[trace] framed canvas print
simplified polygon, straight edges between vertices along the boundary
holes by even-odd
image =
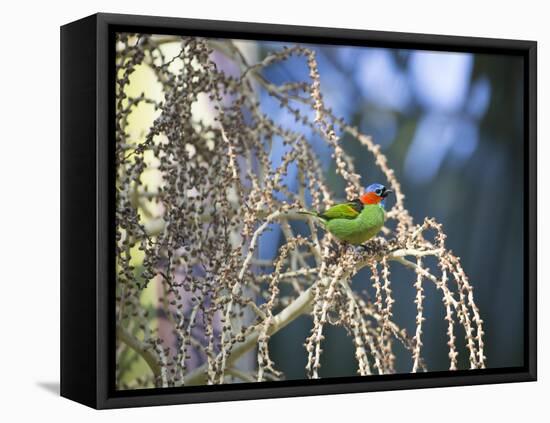
[[[61,27],[61,395],[96,408],[106,408],[536,380],[536,42],[104,14],[97,14]]]

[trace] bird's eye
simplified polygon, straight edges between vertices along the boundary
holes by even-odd
[[[380,195],[382,191],[381,189],[376,189],[375,192],[377,195]]]

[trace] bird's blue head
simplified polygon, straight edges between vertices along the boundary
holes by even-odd
[[[388,195],[394,191],[387,189],[384,185],[377,183],[373,183],[366,188],[365,193],[360,196],[360,201],[365,205],[375,204],[379,204],[383,209],[385,206],[385,200]]]

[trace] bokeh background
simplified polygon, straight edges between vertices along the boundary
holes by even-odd
[[[448,247],[459,257],[475,291],[475,298],[484,321],[487,368],[522,366],[523,360],[523,58],[505,55],[458,53],[364,47],[305,45],[316,52],[325,105],[380,144],[406,195],[405,205],[417,223],[430,216],[444,224]],[[303,316],[272,337],[270,343],[271,357],[287,379],[304,379],[307,356],[303,344],[311,329],[311,317]],[[431,371],[448,370],[447,329],[439,293],[432,284],[425,284],[423,356]],[[293,117],[263,90],[260,95],[261,110],[286,127],[303,133],[319,155],[330,187],[336,199],[345,199],[342,179],[336,175],[329,148],[323,140],[302,125],[296,124]],[[357,370],[352,342],[342,328],[327,326],[322,358],[321,377],[355,376]],[[394,321],[411,335],[415,328],[414,272],[392,264],[392,288],[396,302],[393,306]],[[262,75],[274,84],[309,80],[308,70],[303,57],[293,57],[260,70]],[[352,158],[365,186],[373,182],[384,182],[369,153],[354,140],[343,136],[342,145]],[[137,95],[143,91],[150,97],[162,100],[162,91],[151,70],[139,65],[126,94]],[[268,54],[291,44],[279,42],[233,40],[250,64],[260,61]],[[144,105],[131,114],[129,130],[135,139],[145,134],[156,114],[152,107]],[[272,259],[282,242],[282,236],[276,226],[261,236],[259,247],[260,259]],[[232,60],[216,50],[211,57],[224,72],[238,76],[241,70]],[[397,349],[396,371],[410,372],[410,355]],[[286,147],[275,137],[271,154],[273,167],[279,164]],[[460,340],[459,368],[469,368],[463,342],[464,335],[457,326],[456,340]],[[212,107],[198,103],[196,110],[207,123],[213,120]],[[166,57],[177,55],[180,45],[176,42],[162,46]],[[370,282],[365,271],[356,275],[354,290]],[[142,300],[154,307],[158,299],[152,287]],[[291,167],[286,182],[291,189],[296,179]],[[249,355],[242,363],[245,368],[254,365],[255,356]],[[142,366],[130,373],[132,377],[147,370]]]
[[[418,223],[429,215],[443,223],[447,236],[447,245],[459,256],[474,288],[485,326],[487,363],[490,368],[523,365],[523,64],[521,57],[488,54],[478,54],[354,47],[307,45],[316,51],[321,79],[321,89],[328,107],[380,144],[406,195],[406,205]],[[423,342],[423,355],[431,370],[448,370],[446,324],[440,299],[433,286],[426,287],[425,310],[427,321]],[[273,358],[288,378],[301,378],[306,361],[302,344],[310,329],[309,317],[302,317],[272,339]],[[322,376],[356,375],[351,342],[342,329],[330,326],[324,348]],[[394,320],[410,333],[414,333],[415,306],[412,273],[400,266],[392,266],[392,286],[395,295]],[[268,67],[262,74],[275,84],[308,80],[307,68],[299,57]],[[351,155],[365,185],[383,180],[372,162],[371,156],[356,141],[343,137],[343,146]],[[310,133],[309,137],[326,164],[327,178],[334,192],[344,198],[344,188],[330,164],[330,153],[322,141]],[[279,245],[280,233],[276,229],[262,238],[261,258],[273,258]],[[293,120],[265,93],[261,102],[277,121],[285,121],[290,128]],[[259,57],[282,47],[283,43],[253,43]],[[397,371],[410,372],[410,359],[398,352]],[[271,154],[275,164],[285,149],[281,143]],[[468,368],[466,354],[459,355],[459,367]],[[368,274],[356,276],[361,283],[368,283]]]

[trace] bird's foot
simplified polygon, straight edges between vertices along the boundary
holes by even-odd
[[[355,246],[354,249],[356,253],[361,254],[367,251],[368,247],[366,245],[362,244]]]
[[[329,248],[329,255],[327,258],[327,264],[331,265],[337,263],[340,257],[341,257],[350,251],[351,248],[353,252],[353,246],[346,242],[332,243]]]
[[[335,244],[331,243],[329,246],[329,251],[330,255],[338,255],[338,254],[340,251],[340,246],[339,244]]]
[[[362,254],[366,253],[367,255],[371,255],[375,253],[377,249],[378,245],[376,242],[371,241],[364,244],[356,245],[355,250],[358,254]]]
[[[329,253],[327,258],[326,256],[327,265],[331,265],[335,264],[337,260],[340,255],[340,246],[337,244],[332,244],[332,242],[329,246]]]

